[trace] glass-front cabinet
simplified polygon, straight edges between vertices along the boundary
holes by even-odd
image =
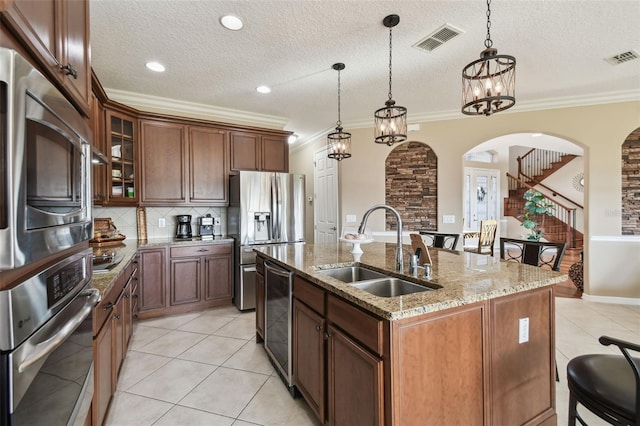
[[[136,172],[137,150],[137,119],[114,111],[107,111],[107,154],[110,159],[108,182],[109,204],[135,205],[138,197],[138,189]]]

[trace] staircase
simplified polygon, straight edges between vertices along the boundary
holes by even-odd
[[[509,185],[509,196],[504,199],[504,215],[513,217],[520,221],[525,201],[523,197],[526,191],[530,189],[539,190],[533,187],[537,185],[547,190],[540,190],[541,193],[549,192],[555,198],[545,197],[554,207],[554,216],[540,215],[533,219],[539,223],[539,227],[542,231],[545,239],[552,242],[567,242],[567,250],[581,250],[583,246],[583,234],[575,229],[576,215],[576,210],[584,207],[541,183],[546,178],[575,158],[575,155],[537,149],[532,149],[523,156],[518,158],[518,177],[507,174]],[[557,197],[561,197],[563,202],[559,201]]]

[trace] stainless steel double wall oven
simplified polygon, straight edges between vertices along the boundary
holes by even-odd
[[[0,48],[0,426],[85,424],[89,411],[93,389],[93,373],[92,312],[100,297],[99,292],[91,287],[91,250],[86,242],[92,234],[90,163],[90,132],[84,119],[57,89],[24,58],[12,50]]]

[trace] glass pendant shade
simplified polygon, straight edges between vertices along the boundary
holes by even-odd
[[[467,65],[462,71],[462,105],[462,113],[468,115],[483,115],[488,116],[497,112],[503,111],[515,105],[515,71],[516,61],[514,57],[509,55],[498,55],[496,49],[488,48],[481,53],[481,58]]]
[[[498,55],[497,49],[493,48],[490,33],[491,23],[490,19],[491,13],[490,5],[492,0],[487,0],[487,35],[484,43],[485,48],[480,55],[480,59],[472,62],[465,67],[462,72],[462,113],[468,115],[482,115],[489,116],[497,112],[503,111],[515,105],[515,71],[516,61],[514,57],[509,55]]]
[[[340,73],[346,66],[342,63],[336,63],[331,67],[338,72],[338,119],[336,123],[335,131],[327,135],[327,146],[328,158],[334,159],[338,161],[351,157],[351,134],[343,131],[340,115],[341,110],[340,97]]]
[[[388,99],[385,103],[385,107],[376,110],[374,114],[374,134],[376,143],[383,144],[390,146],[395,143],[404,142],[407,138],[407,108],[400,106],[396,106],[395,102],[392,98],[392,28],[398,24],[400,19],[398,15],[389,15],[383,19],[383,25],[389,29],[389,84]]]

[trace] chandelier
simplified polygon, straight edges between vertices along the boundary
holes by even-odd
[[[490,17],[491,13],[490,6],[491,0],[487,0],[487,35],[484,43],[485,48],[480,55],[480,59],[470,63],[462,70],[462,113],[468,115],[482,115],[489,116],[494,113],[508,109],[515,104],[515,71],[516,61],[514,57],[509,55],[498,55],[497,49],[493,48],[490,33],[491,22]]]
[[[338,119],[336,123],[336,127],[334,132],[328,134],[327,139],[327,143],[328,157],[340,161],[343,159],[351,157],[351,134],[343,131],[340,115],[341,111],[340,102],[340,71],[346,68],[344,63],[336,63],[331,67],[338,72]]]
[[[400,19],[398,15],[390,15],[384,18],[383,23],[385,27],[389,28],[389,84],[388,99],[385,103],[385,107],[376,110],[374,114],[375,126],[374,124],[375,140],[376,143],[385,144],[390,146],[397,142],[404,142],[407,138],[407,125],[406,121],[407,115],[407,108],[400,106],[396,106],[395,102],[392,98],[392,28],[398,24]]]

